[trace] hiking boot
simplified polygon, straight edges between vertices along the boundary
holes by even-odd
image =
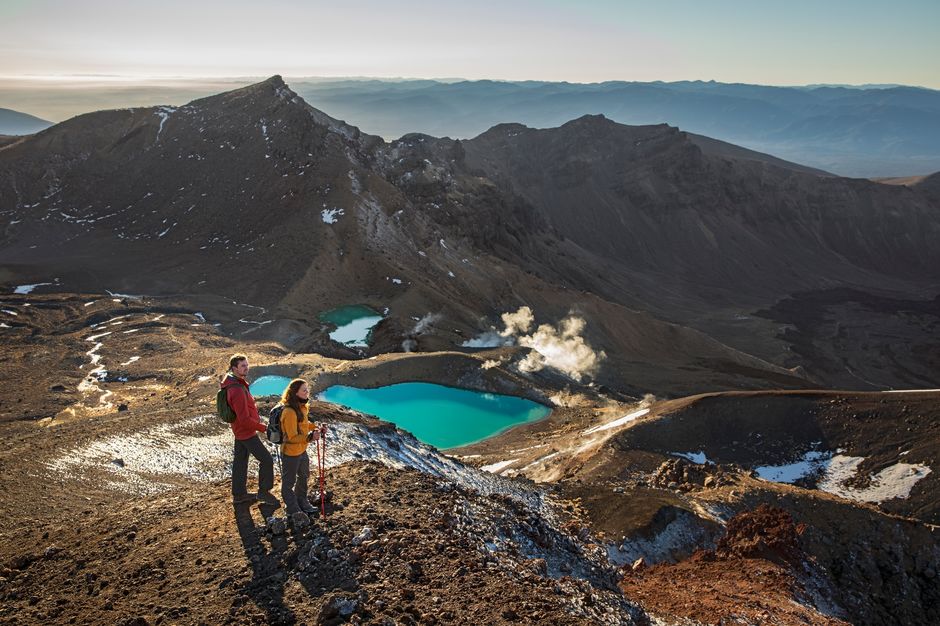
[[[298,505],[301,510],[305,513],[317,513],[319,510],[306,499],[298,499]]]
[[[295,528],[300,529],[309,526],[310,520],[307,514],[302,511],[297,511],[291,515],[291,521],[294,527]]]
[[[257,496],[249,493],[244,493],[246,494],[233,495],[233,504],[251,504],[257,500]]]
[[[257,499],[259,503],[273,506],[278,509],[281,505],[280,501],[269,491],[259,491],[257,495]]]

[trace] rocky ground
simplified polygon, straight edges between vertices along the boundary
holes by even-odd
[[[641,559],[634,564],[622,581],[624,592],[662,619],[685,620],[709,624],[754,623],[771,623],[789,626],[812,624],[831,626],[847,624],[844,613],[821,597],[818,589],[808,588],[800,581],[812,578],[811,563],[800,547],[799,535],[802,530],[785,511],[764,505],[751,512],[742,513],[729,520],[727,531],[715,550],[699,550],[688,559],[677,563],[663,563],[648,567]],[[816,596],[812,602],[794,602],[794,597]],[[823,610],[809,608],[815,600]]]
[[[857,394],[817,392],[715,394],[667,401],[632,398],[546,374],[524,375],[514,365],[523,354],[513,348],[481,353],[391,354],[356,360],[289,352],[276,342],[246,342],[253,324],[218,328],[212,317],[239,305],[128,298],[69,295],[4,297],[3,307],[18,313],[0,335],[4,373],[0,428],[7,443],[0,452],[0,516],[16,522],[0,531],[0,621],[12,624],[418,623],[753,624],[932,623],[939,618],[935,473],[926,473],[907,496],[872,503],[834,494],[812,481],[789,485],[758,479],[755,469],[762,463],[790,461],[818,440],[864,460],[853,487],[865,491],[885,469],[904,463],[937,466],[936,394]],[[387,424],[328,405],[315,404],[315,414],[331,425],[328,516],[294,528],[279,511],[257,506],[232,507],[226,478],[231,436],[211,415],[215,381],[235,348],[248,352],[254,374],[305,375],[317,389],[336,383],[376,386],[404,380],[431,380],[553,403],[551,417],[477,444],[441,453]],[[675,453],[704,455],[700,462],[676,457]]]
[[[306,526],[264,522],[274,512],[264,507],[232,506],[225,483],[140,501],[86,518],[3,536],[3,623],[194,623],[304,623],[445,624],[517,623],[628,624],[643,614],[616,590],[616,573],[578,540],[509,497],[483,495],[413,470],[394,470],[372,462],[349,463],[330,471],[331,500],[326,518]],[[500,550],[488,544],[512,539],[513,550]]]

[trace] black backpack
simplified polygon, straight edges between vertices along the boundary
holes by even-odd
[[[269,415],[269,419],[266,431],[266,434],[269,441],[275,444],[280,444],[283,440],[283,432],[281,428],[281,415],[286,405],[279,403],[273,407]]]

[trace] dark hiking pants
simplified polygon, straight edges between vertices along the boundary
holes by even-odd
[[[289,515],[301,510],[299,502],[307,502],[308,481],[310,472],[309,458],[306,452],[298,456],[291,456],[283,455],[282,460],[282,480],[281,495]]]
[[[234,454],[232,468],[232,490],[233,496],[245,495],[247,491],[247,475],[249,454],[259,461],[259,491],[268,491],[273,487],[274,481],[273,460],[271,454],[259,437],[256,435],[246,440],[235,440],[234,447]]]

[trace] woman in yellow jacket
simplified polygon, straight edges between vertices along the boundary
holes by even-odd
[[[280,417],[283,436],[281,447],[283,461],[281,494],[289,515],[300,513],[314,513],[317,509],[309,502],[307,494],[310,465],[307,453],[307,445],[316,430],[315,426],[309,419],[309,385],[304,379],[295,379],[290,382],[282,394],[281,403],[284,407]]]

